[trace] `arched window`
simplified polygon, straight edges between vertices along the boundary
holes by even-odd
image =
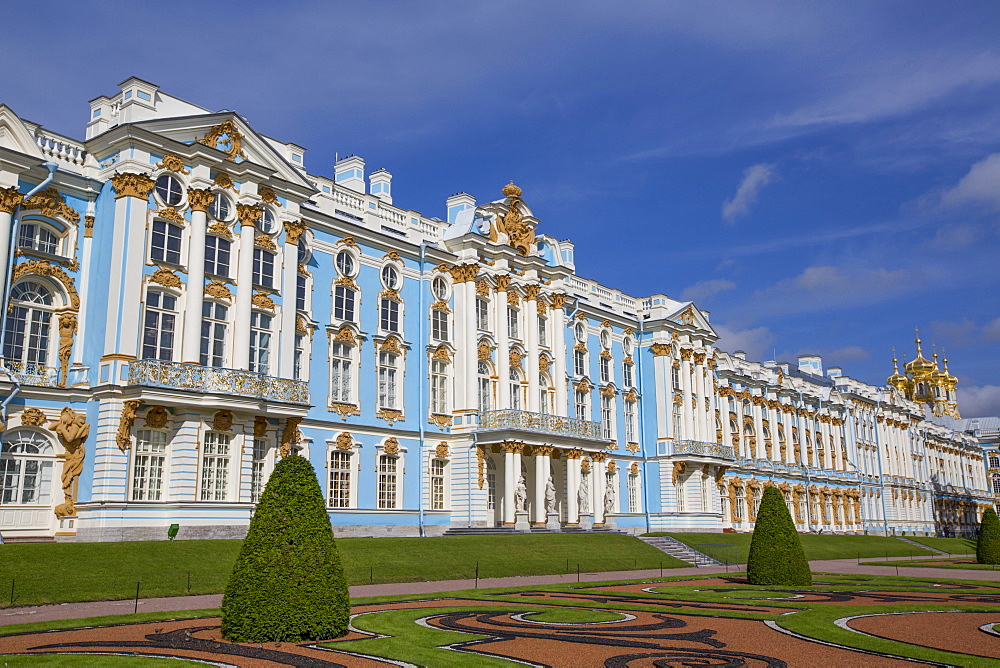
[[[58,254],[58,246],[59,236],[50,228],[37,222],[24,222],[19,226],[18,235],[18,246],[20,247],[54,255]]]
[[[509,408],[513,410],[521,410],[522,406],[521,397],[522,390],[521,385],[521,371],[515,367],[511,367],[509,375],[509,393],[510,403]]]
[[[0,505],[45,505],[50,503],[50,498],[54,457],[53,447],[48,439],[40,433],[25,429],[17,429],[5,434],[0,457]]]
[[[51,341],[50,332],[54,303],[53,294],[41,283],[33,281],[24,281],[15,285],[10,294],[10,308],[7,315],[4,354],[4,358],[8,361],[33,366],[44,366],[48,364]]]
[[[478,404],[480,412],[492,410],[492,403],[491,370],[488,362],[480,360],[477,367],[478,385]]]
[[[554,391],[552,387],[551,379],[547,373],[539,372],[539,412],[546,414],[551,414],[553,407],[552,395]]]

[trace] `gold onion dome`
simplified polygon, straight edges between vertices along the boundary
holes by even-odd
[[[514,184],[514,183],[511,179],[510,183],[502,188],[502,192],[505,197],[520,197],[522,194],[522,189]]]
[[[917,355],[915,359],[904,366],[905,371],[913,376],[914,380],[920,381],[925,376],[929,375],[932,371],[936,369],[936,364],[928,360],[922,356],[921,343],[921,339],[917,338],[915,342],[917,345]]]
[[[939,368],[937,363],[938,357],[936,351],[933,355],[933,371],[929,374],[929,378],[932,384],[939,385],[943,385],[945,381],[947,374]]]
[[[894,374],[887,379],[887,384],[901,391],[905,391],[908,379],[899,373],[898,366],[898,361],[895,355],[893,359],[894,370]]]
[[[958,383],[958,380],[956,376],[950,374],[948,367],[948,361],[946,357],[943,360],[944,371],[943,372],[944,379],[943,380],[945,386],[951,389],[955,389]]]

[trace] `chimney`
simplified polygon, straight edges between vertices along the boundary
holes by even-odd
[[[449,225],[454,224],[459,213],[475,207],[476,203],[475,198],[471,195],[464,192],[460,192],[451,196],[446,200],[447,214],[447,221]]]
[[[340,185],[360,193],[365,193],[364,167],[365,163],[363,159],[355,155],[351,155],[337,161],[334,166],[335,172],[335,182]]]
[[[383,168],[380,168],[369,175],[370,193],[388,204],[392,204],[391,185],[392,174]]]
[[[746,355],[745,351],[739,350],[738,350],[733,353],[733,357],[734,357],[741,360],[746,360]]]
[[[818,355],[801,355],[797,357],[798,363],[798,368],[800,372],[822,376],[823,374],[822,358]]]
[[[830,378],[838,378],[842,376],[842,367],[829,367],[826,374]]]

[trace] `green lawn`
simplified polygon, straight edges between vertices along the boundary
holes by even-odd
[[[197,541],[191,540],[112,543],[21,543],[0,546],[0,606],[10,606],[13,587],[13,605],[134,598],[138,581],[140,597],[222,593],[241,541]],[[680,567],[688,565],[634,538],[619,534],[553,534],[424,538],[366,538],[337,540],[349,584],[444,580],[475,577],[477,564],[480,578],[576,572],[578,565],[582,572]]]
[[[980,570],[991,570],[996,571],[1000,570],[1000,565],[990,564],[966,563],[940,563],[940,560],[928,560],[882,561],[862,562],[862,565],[883,566],[887,565],[892,566],[894,565],[920,567],[951,569]],[[947,560],[947,556],[939,558]]]
[[[951,554],[965,555],[976,553],[976,540],[972,539],[956,538],[920,537],[907,537],[908,539]]]
[[[891,537],[852,535],[831,535],[799,534],[807,560],[868,557],[901,556],[933,556],[932,552],[918,548]],[[661,535],[668,535],[709,555],[730,563],[746,563],[752,533],[666,533]]]

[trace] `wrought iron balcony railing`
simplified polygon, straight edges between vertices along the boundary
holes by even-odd
[[[243,370],[209,367],[194,364],[155,360],[140,360],[129,364],[128,384],[186,390],[201,393],[216,393],[306,405],[310,404],[308,385],[305,381],[279,378]]]
[[[24,385],[30,385],[50,387],[57,387],[59,384],[59,368],[33,363],[28,363],[17,361],[6,361],[2,363],[18,383]]]
[[[601,423],[547,414],[515,410],[495,410],[480,412],[479,417],[479,430],[492,430],[511,429],[588,439],[598,441],[609,441],[602,436]]]
[[[735,460],[734,447],[716,443],[688,440],[672,441],[672,447],[668,448],[669,454],[674,455],[687,454],[720,458],[731,460]]]

